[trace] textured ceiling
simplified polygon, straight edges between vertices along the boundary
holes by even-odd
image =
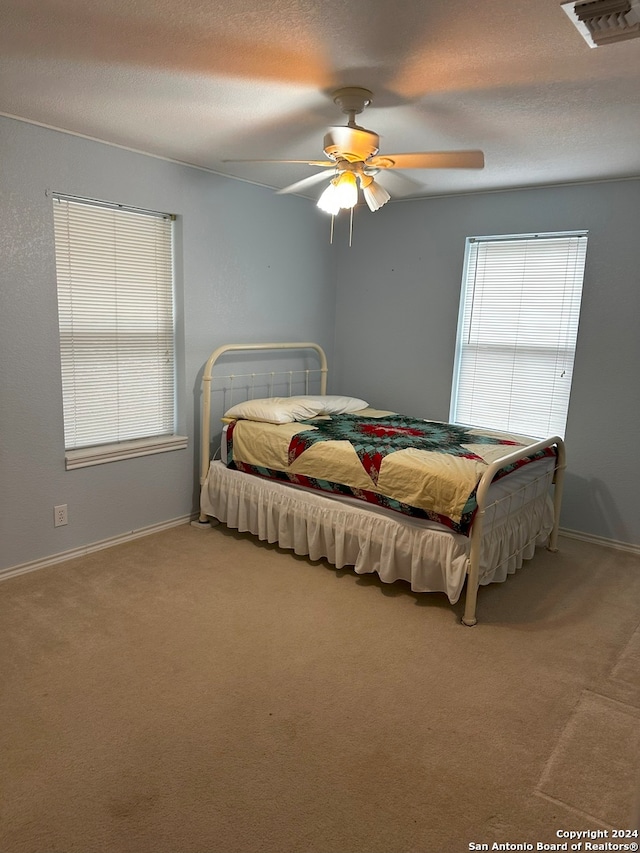
[[[556,0],[322,0],[226,0],[225,4],[193,0],[0,0],[0,113],[150,153],[280,189],[316,171],[305,165],[223,163],[226,158],[323,159],[322,142],[327,126],[347,122],[330,95],[335,88],[361,85],[374,92],[374,100],[357,121],[381,135],[380,154],[438,150],[482,149],[487,163],[484,170],[430,170],[394,172],[411,180],[387,184],[393,195],[418,196],[640,176],[640,40],[629,40],[591,49]],[[321,184],[305,193],[317,198]]]

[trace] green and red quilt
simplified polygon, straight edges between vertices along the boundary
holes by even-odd
[[[495,460],[533,443],[535,439],[364,409],[362,413],[334,415],[301,422],[277,425],[240,420],[229,423],[226,435],[228,465],[241,471],[333,494],[347,495],[415,517],[436,521],[467,536],[477,507],[476,490],[484,471]],[[514,469],[554,453],[553,448],[547,448],[499,470],[498,477],[504,476]]]

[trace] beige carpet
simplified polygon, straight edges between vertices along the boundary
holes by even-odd
[[[637,800],[640,747],[640,557],[562,537],[560,554],[543,551],[505,584],[480,589],[477,627],[461,626],[462,603],[452,608],[442,595],[414,595],[403,583],[390,586],[293,555],[222,528],[203,533],[187,525],[0,583],[0,853],[377,853],[458,853],[474,844],[560,842],[558,830],[607,830],[631,825]]]

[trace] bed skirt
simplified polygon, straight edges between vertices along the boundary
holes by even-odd
[[[240,532],[250,532],[262,540],[316,560],[324,559],[337,568],[352,566],[358,574],[377,573],[384,583],[406,580],[414,592],[444,592],[452,604],[458,601],[466,578],[470,543],[468,537],[453,532],[438,524],[412,519],[387,510],[359,505],[357,501],[330,497],[229,469],[221,462],[213,461],[201,490],[201,511]],[[519,507],[487,516],[480,566],[480,584],[502,581],[521,567],[523,560],[533,557],[536,545],[545,545],[553,525],[553,507],[546,484],[539,480],[535,492],[519,499]],[[491,486],[504,489],[501,481]]]

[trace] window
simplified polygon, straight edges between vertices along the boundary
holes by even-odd
[[[586,232],[469,238],[467,242],[460,309],[450,419],[458,423],[524,434],[541,438],[556,434],[564,437],[568,409],[579,317],[587,241]]]
[[[172,216],[54,194],[53,199],[66,461],[67,469],[184,447],[187,439],[175,435],[175,397],[173,240]]]

